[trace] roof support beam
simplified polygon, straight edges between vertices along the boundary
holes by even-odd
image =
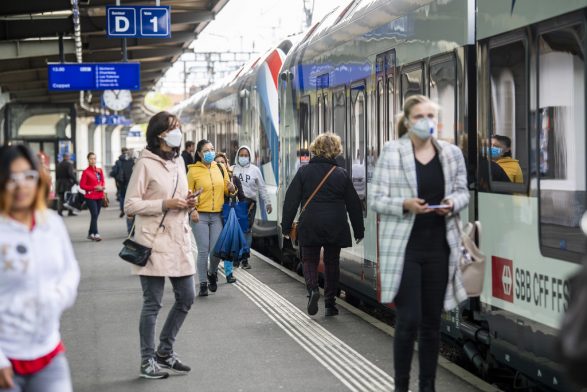
[[[40,41],[22,41],[0,42],[0,60],[22,58],[46,56],[59,54],[59,48],[58,41],[38,40]],[[65,54],[70,54],[75,52],[75,46],[74,42],[70,40],[65,40],[63,44]]]

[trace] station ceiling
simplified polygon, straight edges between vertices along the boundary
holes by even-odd
[[[76,62],[72,0],[1,0],[0,5],[0,87],[3,92],[10,94],[11,102],[26,103],[77,103],[79,108],[80,92],[48,92],[47,62],[60,62],[58,37],[61,32],[64,37],[65,62]],[[143,106],[144,97],[171,66],[221,10],[230,0],[162,0],[159,4],[171,6],[171,39],[127,39],[128,61],[139,61],[141,65],[141,91],[133,92],[132,116],[135,121],[142,122],[147,115]],[[115,0],[78,0],[80,17],[83,62],[116,62],[122,60],[121,39],[107,38],[106,31],[105,5],[116,5]],[[122,0],[120,5],[155,5],[155,0]],[[88,106],[99,107],[101,91],[93,91]]]

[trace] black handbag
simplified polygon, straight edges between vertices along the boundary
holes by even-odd
[[[145,266],[151,254],[152,249],[137,243],[129,238],[127,238],[123,243],[123,248],[119,253],[119,257],[128,262],[141,267]]]
[[[127,238],[123,243],[123,248],[119,253],[119,257],[128,262],[137,266],[144,267],[147,263],[152,251],[152,248],[142,245],[131,239],[135,228],[134,222]],[[163,227],[163,223],[168,211],[168,210],[164,213],[158,228],[158,230]],[[176,178],[175,187],[171,198],[173,198],[177,190],[178,176],[176,173]]]

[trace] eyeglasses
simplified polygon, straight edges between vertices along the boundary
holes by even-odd
[[[12,173],[9,178],[6,186],[8,190],[14,190],[18,185],[22,185],[31,186],[35,185],[39,177],[39,173],[33,169],[28,171],[20,172],[16,173]]]

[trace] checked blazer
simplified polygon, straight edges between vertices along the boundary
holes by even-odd
[[[414,152],[410,138],[406,135],[398,140],[387,142],[384,147],[375,169],[369,195],[369,205],[372,210],[379,214],[380,222],[379,232],[380,264],[380,303],[392,303],[398,291],[403,271],[406,248],[416,216],[403,210],[403,200],[417,197],[417,178]],[[444,303],[445,310],[451,310],[467,298],[460,271],[457,267],[460,253],[460,241],[455,214],[467,207],[469,200],[466,169],[463,155],[459,148],[449,143],[433,139],[442,167],[445,183],[445,199],[450,199],[453,203],[453,213],[446,217],[446,225],[447,241],[450,248],[449,265],[449,278]],[[421,247],[427,247],[424,242]]]

